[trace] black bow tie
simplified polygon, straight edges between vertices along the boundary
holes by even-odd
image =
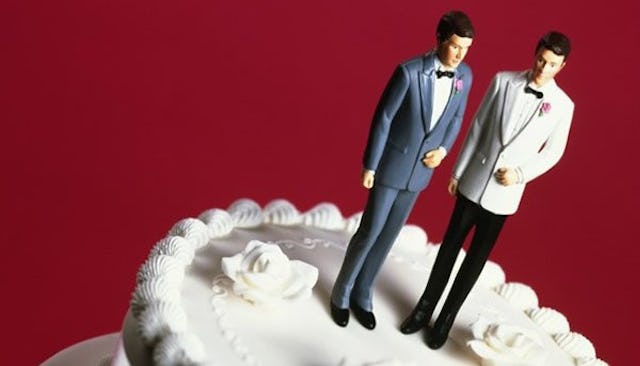
[[[453,78],[454,76],[454,72],[452,71],[445,71],[437,70],[436,73],[437,78],[441,78],[443,76],[450,78]]]
[[[532,88],[528,86],[526,86],[524,90],[526,94],[527,93],[533,94],[539,99],[543,98],[544,94],[543,93]]]

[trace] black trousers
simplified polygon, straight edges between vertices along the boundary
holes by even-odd
[[[485,264],[503,226],[508,216],[491,213],[477,204],[458,194],[454,210],[426,287],[420,302],[432,305],[432,311],[444,291],[459,252],[465,239],[472,227],[476,228],[469,249],[443,306],[440,317],[445,317],[453,321],[464,301],[476,282]]]

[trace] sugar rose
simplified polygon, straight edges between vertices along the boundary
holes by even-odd
[[[239,296],[255,304],[273,303],[285,300],[295,300],[310,297],[312,289],[318,278],[318,272],[317,268],[307,263],[297,260],[290,260],[282,251],[278,245],[265,243],[255,240],[249,242],[243,251],[231,257],[222,258],[222,268],[224,273],[233,280],[233,292]]]

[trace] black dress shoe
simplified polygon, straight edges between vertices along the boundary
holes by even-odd
[[[430,319],[425,312],[420,309],[416,308],[412,312],[403,322],[399,330],[404,334],[412,334],[426,327]]]
[[[333,302],[330,302],[331,314],[333,321],[338,325],[344,327],[348,324],[349,318],[349,310],[345,308],[340,308],[334,305]]]
[[[352,300],[350,304],[350,307],[353,312],[355,317],[361,325],[370,330],[375,328],[376,324],[375,316],[372,312],[365,310],[359,306],[356,302]]]
[[[427,346],[431,349],[435,350],[441,348],[447,341],[449,332],[452,326],[455,319],[455,315],[451,314],[444,315],[439,316],[435,323],[433,328],[428,331],[427,338]]]
[[[427,328],[434,310],[435,306],[431,305],[433,303],[423,298],[426,297],[423,295],[418,302],[416,306],[412,311],[410,315],[406,318],[402,324],[400,329],[403,334],[411,334],[416,332],[424,328]]]

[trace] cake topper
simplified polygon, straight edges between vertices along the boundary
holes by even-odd
[[[497,72],[477,111],[455,166],[448,188],[450,194],[458,198],[434,266],[425,289],[416,306],[401,326],[402,333],[413,333],[426,327],[450,277],[455,259],[470,229],[475,226],[475,231],[465,259],[455,278],[451,289],[432,329],[428,330],[427,345],[433,349],[439,348],[446,342],[449,331],[460,308],[478,278],[508,216],[516,212],[527,183],[544,173],[557,163],[565,150],[574,108],[574,104],[555,82],[554,78],[564,67],[570,51],[570,39],[558,32],[549,32],[541,38],[536,47],[533,68],[523,72]]]
[[[333,288],[330,302],[332,319],[340,326],[347,326],[350,307],[360,324],[372,330],[376,325],[372,303],[372,286],[381,266],[421,191],[427,187],[434,169],[438,167],[458,135],[472,82],[472,74],[470,68],[462,62],[470,47],[475,33],[470,20],[463,12],[452,11],[441,17],[436,32],[437,48],[432,51],[404,62],[396,68],[383,93],[375,111],[363,159],[362,185],[369,190],[369,195],[359,228],[351,239],[340,271]]]

